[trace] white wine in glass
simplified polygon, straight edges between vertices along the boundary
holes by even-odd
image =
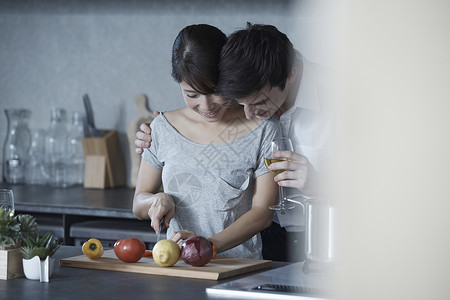
[[[269,158],[264,158],[264,161],[267,168],[269,168],[269,165],[276,162],[281,162],[285,160]],[[282,169],[280,170],[269,170],[272,174],[276,176],[276,175],[280,174],[285,171],[286,171],[286,169]]]
[[[279,186],[279,199],[276,205],[269,206],[269,209],[274,210],[279,210],[284,215],[285,210],[294,208],[295,206],[294,204],[287,201],[284,196],[284,187]],[[276,138],[272,140],[271,144],[272,148],[272,152],[286,150],[293,151],[292,141],[288,138],[282,137],[280,138]],[[264,161],[267,169],[270,164],[277,162],[286,161],[282,159],[276,159],[271,157],[269,158],[265,158]],[[270,170],[270,172],[276,176],[276,175],[280,174],[285,171],[285,168],[280,170]]]
[[[4,209],[4,210],[8,210],[10,211],[10,215],[11,217],[14,216],[14,210],[15,212],[14,204],[14,200],[13,191],[10,189],[0,189],[0,207]]]

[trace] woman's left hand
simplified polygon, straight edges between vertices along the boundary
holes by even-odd
[[[269,170],[287,170],[275,176],[274,179],[280,186],[287,187],[291,187],[296,188],[303,192],[308,188],[308,183],[312,181],[311,178],[315,172],[313,168],[308,159],[304,156],[300,154],[290,151],[276,151],[273,153],[273,157],[279,159],[286,159],[285,161],[272,163],[269,167]]]
[[[173,232],[170,238],[170,240],[172,240],[174,241],[181,247],[185,240],[192,236],[195,236],[196,234],[194,232],[185,230],[181,230],[183,231],[179,231]]]

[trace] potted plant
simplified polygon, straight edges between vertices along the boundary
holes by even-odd
[[[31,215],[23,214],[15,216],[10,210],[6,210],[0,207],[0,265],[7,267],[0,269],[0,279],[9,279],[25,275],[28,279],[39,279],[47,282],[53,270],[54,262],[53,256],[60,246],[49,232],[40,238],[39,233],[39,229],[35,218]]]
[[[19,249],[22,244],[23,239],[29,236],[36,236],[38,233],[38,226],[34,217],[25,214],[14,216],[11,210],[6,210],[0,207],[0,265],[5,266],[0,269],[0,279],[4,279],[4,280],[13,278],[23,276],[22,257]]]
[[[29,279],[36,280],[38,279],[42,282],[48,282],[53,272],[54,264],[54,260],[52,257],[59,248],[60,246],[49,232],[41,237],[38,235],[28,236],[23,239],[23,243],[20,248],[23,258],[22,262],[25,276]]]
[[[38,234],[38,225],[34,217],[25,214],[14,216],[13,215],[10,210],[6,210],[0,207],[0,250],[4,250],[13,249],[19,248],[23,239],[29,236],[34,236]]]

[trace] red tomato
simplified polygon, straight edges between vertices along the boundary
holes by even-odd
[[[131,238],[129,239],[121,239],[115,242],[114,247],[114,251],[117,257],[121,260],[128,263],[133,263],[139,261],[143,256],[145,252],[145,244],[140,240],[136,238]]]

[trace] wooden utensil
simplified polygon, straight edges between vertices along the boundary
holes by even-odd
[[[129,147],[130,157],[130,167],[131,167],[129,180],[128,184],[130,188],[135,188],[138,173],[141,160],[141,157],[135,153],[136,145],[135,147],[134,141],[136,137],[136,132],[138,132],[140,124],[145,123],[149,123],[155,118],[153,111],[147,108],[148,104],[148,97],[144,94],[138,94],[134,100],[136,105],[137,111],[137,116],[129,124],[127,131],[127,135]]]

